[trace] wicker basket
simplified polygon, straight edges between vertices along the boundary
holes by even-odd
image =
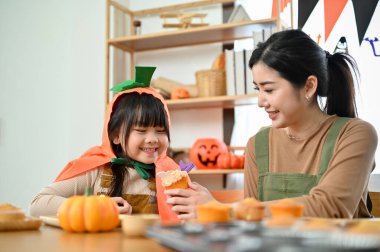
[[[225,70],[214,69],[211,69],[207,70],[201,70],[196,72],[196,83],[198,90],[198,96],[200,97],[221,96],[226,94],[226,87]]]

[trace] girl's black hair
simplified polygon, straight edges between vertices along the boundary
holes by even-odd
[[[130,159],[123,150],[120,144],[116,145],[111,141],[122,132],[124,143],[127,143],[131,130],[134,126],[151,127],[149,126],[158,127],[163,127],[170,142],[170,137],[168,117],[163,104],[159,99],[150,94],[133,92],[122,95],[113,105],[113,109],[108,126],[108,134],[110,143],[115,156],[123,158]],[[125,166],[113,164],[111,166],[113,177],[109,195],[113,197],[118,196],[122,196],[123,183],[125,178],[128,174]]]
[[[278,72],[280,76],[287,80],[297,89],[302,88],[306,83],[307,78],[311,75],[316,76],[318,80],[317,95],[320,97],[326,97],[326,102],[323,111],[330,115],[337,115],[343,117],[357,117],[357,111],[355,99],[355,86],[353,73],[356,81],[359,73],[355,60],[349,55],[345,53],[335,53],[332,55],[323,49],[306,34],[300,30],[286,30],[273,34],[265,43],[259,43],[257,49],[254,50],[249,61],[249,67],[251,68],[260,61]]]

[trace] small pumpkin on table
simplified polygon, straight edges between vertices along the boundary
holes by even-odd
[[[67,199],[61,206],[58,211],[58,217],[60,225],[65,231],[74,232],[90,232],[111,231],[119,225],[119,211],[116,202],[111,197],[103,195],[98,196],[92,195],[92,190],[87,188],[85,196],[73,196]]]

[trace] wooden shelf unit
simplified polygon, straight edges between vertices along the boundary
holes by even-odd
[[[248,38],[251,38],[254,31],[257,31],[271,27],[276,27],[276,18],[269,18],[271,19],[266,19],[250,21],[245,21],[216,25],[171,31],[141,35],[135,35],[109,39],[107,43],[123,50],[130,52],[137,52],[177,47],[207,44],[221,42],[226,42]]]
[[[250,95],[227,96],[204,97],[200,98],[179,99],[177,100],[167,100],[166,102],[169,109],[170,110],[196,109],[209,108],[233,108],[237,106],[257,104],[257,94],[248,94]]]
[[[282,21],[280,17],[230,23],[225,23],[200,27],[167,31],[141,35],[134,34],[133,21],[138,17],[158,14],[191,8],[221,4],[227,4],[234,3],[236,0],[204,0],[155,8],[133,11],[114,0],[106,0],[106,48],[105,101],[107,105],[109,101],[110,77],[110,48],[111,46],[130,53],[130,73],[133,78],[134,72],[134,54],[138,52],[180,47],[215,43],[230,42],[252,37],[254,31],[258,31],[266,28],[273,27],[278,31],[287,26]],[[110,37],[111,31],[111,6],[130,17],[130,28],[131,34],[113,38]],[[239,97],[232,98],[237,102],[229,104],[242,105],[247,105],[252,103],[246,103],[247,100],[253,101],[248,95],[247,98]],[[176,108],[188,108],[193,100],[196,107],[199,101],[191,99],[185,102],[172,106]],[[280,13],[280,0],[276,1],[277,13]],[[218,103],[223,106],[229,102],[222,102]],[[216,106],[217,102],[210,102]],[[292,0],[290,4],[292,10]],[[222,100],[226,98],[221,97]]]

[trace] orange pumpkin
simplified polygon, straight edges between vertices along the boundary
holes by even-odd
[[[198,169],[214,169],[218,168],[217,164],[217,160],[219,156],[223,153],[228,151],[226,144],[222,141],[218,139],[214,138],[200,138],[195,141],[191,148],[189,152],[189,157],[190,159]]]
[[[173,89],[171,93],[171,99],[178,99],[189,98],[190,96],[189,91],[186,89],[181,87],[177,87]]]
[[[64,201],[64,202],[60,207],[58,211],[58,217],[61,227],[65,230],[71,232],[89,232],[110,231],[119,225],[118,208],[115,201],[110,197],[101,195],[103,196],[73,196]]]
[[[237,155],[230,152],[227,152],[220,155],[217,160],[217,166],[222,169],[239,169],[244,168],[244,162],[245,158],[244,155]]]

